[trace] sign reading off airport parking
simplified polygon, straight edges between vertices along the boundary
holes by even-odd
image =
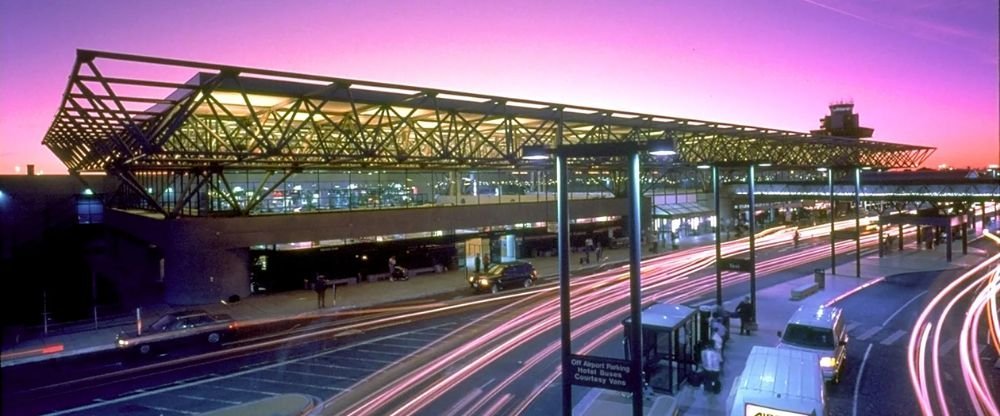
[[[631,374],[630,361],[626,360],[592,356],[570,355],[570,368],[572,384],[577,385],[602,388],[628,392],[633,392],[637,383],[637,377]]]

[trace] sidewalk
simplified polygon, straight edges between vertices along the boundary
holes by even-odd
[[[315,291],[299,290],[269,294],[255,294],[232,304],[217,303],[179,307],[162,304],[143,306],[140,312],[145,326],[161,316],[176,310],[201,309],[213,314],[227,314],[239,321],[333,314],[339,311],[388,303],[452,294],[456,297],[468,295],[471,290],[468,284],[466,269],[458,269],[444,272],[418,275],[406,281],[379,281],[337,286],[334,292],[329,290],[326,296],[327,308],[318,310]],[[3,350],[0,354],[0,366],[7,366],[105,350],[114,349],[115,336],[122,331],[136,331],[136,319],[132,316],[99,322],[99,328],[93,329],[93,323],[72,324],[73,330],[50,332],[47,336],[13,342],[5,327]],[[628,248],[604,249],[604,259],[599,263],[592,252],[590,264],[579,264],[582,253],[571,253],[570,272],[595,269],[612,264],[620,264],[628,261]],[[543,280],[556,278],[558,271],[558,256],[523,259],[532,263]],[[679,250],[713,243],[713,237],[710,233],[681,239]],[[647,246],[642,254],[644,258],[673,251],[661,247],[658,253],[651,253]]]

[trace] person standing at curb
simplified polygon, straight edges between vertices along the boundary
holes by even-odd
[[[324,275],[317,274],[314,285],[314,289],[317,294],[317,308],[320,309],[325,307],[325,295],[327,287],[327,283]]]
[[[750,302],[750,297],[746,296],[738,305],[735,311],[739,317],[741,322],[740,325],[740,334],[750,335],[752,326],[750,324],[752,312],[752,308]]]

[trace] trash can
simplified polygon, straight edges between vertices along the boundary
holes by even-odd
[[[814,275],[815,283],[817,284],[819,289],[822,290],[825,288],[825,269],[814,269]]]

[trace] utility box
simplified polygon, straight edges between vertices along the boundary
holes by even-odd
[[[825,287],[825,269],[814,269],[814,278],[815,282],[820,290],[823,290]]]

